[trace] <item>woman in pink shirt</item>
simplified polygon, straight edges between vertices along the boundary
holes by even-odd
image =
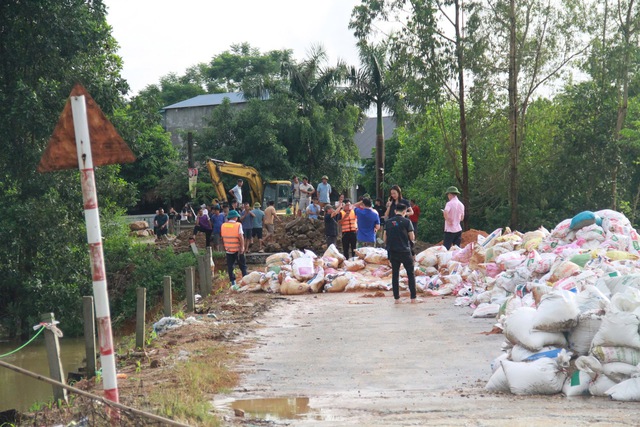
[[[464,206],[457,197],[460,193],[455,186],[451,186],[446,191],[448,201],[443,211],[443,215],[445,220],[444,233],[444,245],[448,251],[453,244],[460,246],[461,244],[462,228],[460,224],[464,218]]]

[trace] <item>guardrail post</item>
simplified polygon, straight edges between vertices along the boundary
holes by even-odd
[[[138,348],[143,349],[145,344],[145,322],[146,300],[146,288],[138,287],[137,290],[137,302],[136,325],[136,347]]]
[[[164,276],[163,281],[164,293],[163,291],[164,309],[164,317],[171,317],[172,313],[172,280],[170,276]]]
[[[94,301],[92,296],[83,296],[83,308],[84,330],[84,334],[86,354],[86,377],[91,378],[95,376],[97,362],[96,351],[96,341],[95,337],[96,335],[95,318]]]
[[[195,272],[195,268],[193,266],[185,268],[186,286],[186,297],[187,311],[191,313],[195,311],[195,296],[194,292]]]
[[[60,356],[60,348],[58,336],[54,332],[47,328],[44,332],[47,355],[50,373],[51,378],[63,384],[66,384]],[[63,401],[68,404],[67,393],[66,388],[54,385],[53,388],[53,396],[55,401],[59,403]],[[53,313],[45,313],[41,315],[41,321],[45,323],[53,325],[55,319]]]

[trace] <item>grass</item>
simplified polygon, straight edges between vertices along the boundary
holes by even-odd
[[[227,390],[237,382],[238,375],[226,368],[224,362],[229,360],[231,356],[224,348],[216,346],[192,354],[187,362],[178,364],[173,371],[171,387],[162,387],[151,392],[148,397],[147,404],[153,407],[157,413],[163,416],[193,425],[204,426],[221,426],[220,421],[213,412],[213,408],[210,402],[212,394]]]

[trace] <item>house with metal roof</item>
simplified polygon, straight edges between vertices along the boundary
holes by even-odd
[[[232,106],[239,108],[244,108],[248,102],[245,98],[243,92],[233,92],[229,93],[204,94],[164,107],[161,111],[163,118],[163,126],[165,130],[171,133],[171,139],[174,145],[182,145],[186,142],[182,140],[181,136],[188,132],[196,132],[205,128],[213,110],[218,106],[222,104],[225,98],[228,98]]]
[[[373,157],[373,151],[375,148],[376,139],[377,121],[375,117],[369,117],[365,122],[363,128],[359,132],[354,135],[354,142],[358,148],[361,159],[368,159]],[[391,138],[396,127],[396,124],[392,117],[386,116],[388,117],[383,117],[383,127],[384,139],[385,141]]]

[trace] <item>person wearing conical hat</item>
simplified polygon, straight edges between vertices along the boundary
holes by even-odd
[[[445,219],[444,230],[444,243],[443,243],[447,250],[453,245],[461,246],[462,230],[461,223],[464,218],[465,210],[464,206],[457,196],[461,194],[455,186],[447,187],[446,194],[448,200],[443,211],[444,221]]]

